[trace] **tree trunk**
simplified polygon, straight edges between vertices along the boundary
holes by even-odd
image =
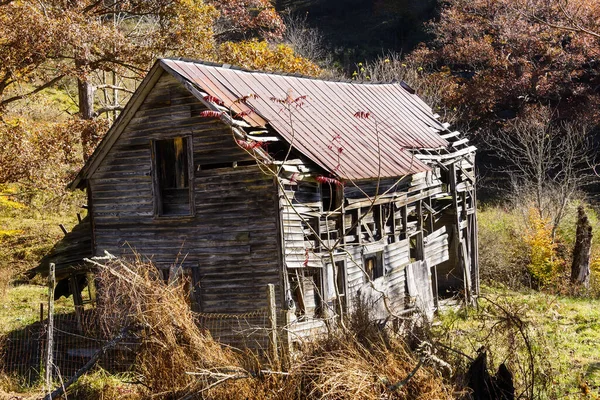
[[[578,206],[578,214],[575,245],[573,251],[573,261],[571,269],[571,283],[580,284],[587,288],[589,287],[590,267],[591,246],[592,236],[592,227],[585,212],[583,206]]]
[[[96,141],[95,139],[96,135],[95,125],[90,123],[85,123],[85,121],[90,121],[94,119],[94,93],[95,89],[93,85],[86,80],[78,79],[78,89],[79,111],[80,117],[84,122],[81,132],[81,139],[83,150],[84,162],[90,156]]]

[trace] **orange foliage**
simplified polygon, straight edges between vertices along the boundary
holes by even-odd
[[[82,165],[82,151],[79,145],[82,131],[95,132],[88,140],[97,142],[107,129],[107,121],[102,119],[87,121],[74,118],[61,123],[53,124],[21,119],[14,119],[0,124],[0,184],[15,182],[27,183],[41,189],[53,191],[61,191]]]
[[[534,280],[538,285],[543,286],[550,284],[557,278],[564,263],[557,255],[557,244],[552,235],[552,225],[549,219],[541,218],[536,209],[530,208],[528,211],[527,225],[523,237],[524,242],[528,247],[530,251],[529,258],[528,270]]]
[[[449,107],[464,110],[463,119],[484,124],[494,123],[499,118],[511,118],[527,103],[541,103],[557,109],[562,118],[581,116],[600,120],[600,95],[596,89],[600,83],[597,61],[600,57],[600,8],[595,0],[570,0],[566,2],[555,2],[544,0],[450,0],[445,2],[439,20],[430,23],[430,28],[436,39],[426,49],[420,48],[410,56],[418,62],[431,65],[433,70],[449,69],[452,73],[452,79],[459,85],[458,92],[446,98],[446,103]],[[589,29],[589,34],[581,29]]]
[[[220,15],[216,22],[215,33],[219,39],[235,39],[241,37],[256,36],[265,39],[280,39],[285,29],[283,20],[274,7],[270,0],[210,0],[209,3],[215,7],[220,13]]]
[[[218,55],[219,62],[227,63],[254,70],[289,73],[297,73],[312,76],[318,76],[321,72],[320,68],[315,64],[295,54],[292,48],[283,44],[275,45],[271,45],[265,41],[252,40],[240,42],[225,42],[219,46]]]

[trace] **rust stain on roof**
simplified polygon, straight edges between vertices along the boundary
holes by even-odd
[[[448,142],[439,135],[446,129],[434,116],[430,107],[415,95],[410,93],[399,84],[379,84],[327,81],[309,78],[247,71],[187,61],[164,59],[160,62],[171,72],[177,74],[203,91],[219,99],[235,113],[246,113],[250,107],[252,112],[242,118],[253,127],[264,127],[269,125],[297,150],[330,173],[342,179],[357,180],[381,177],[395,177],[431,169],[412,155],[410,149],[438,149],[448,146]],[[302,107],[287,107],[271,99],[284,99],[289,95],[293,97],[307,96]],[[246,100],[246,105],[236,100],[253,93],[259,98]],[[368,113],[368,118],[355,118],[357,112]]]

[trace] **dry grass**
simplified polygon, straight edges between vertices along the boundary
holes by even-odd
[[[315,353],[309,355],[301,369],[301,374],[310,379],[306,392],[307,397],[319,399],[379,399],[383,398],[398,399],[452,399],[452,390],[434,370],[424,366],[418,367],[419,359],[405,347],[404,343],[398,339],[373,338],[367,346],[361,343],[364,339],[346,335],[329,340],[329,346],[319,345]]]
[[[136,368],[143,377],[144,384],[156,393],[195,390],[197,386],[202,386],[207,383],[186,373],[201,370],[208,370],[218,367],[239,367],[239,361],[232,352],[223,348],[213,340],[208,332],[202,330],[196,325],[194,316],[189,306],[182,282],[165,282],[157,269],[148,263],[143,263],[138,259],[133,262],[126,262],[116,259],[112,259],[105,263],[99,264],[99,284],[98,292],[99,302],[97,310],[100,321],[107,333],[116,336],[117,332],[126,328],[131,329],[142,343],[136,359]]]
[[[125,327],[133,327],[142,344],[136,363],[136,372],[140,374],[142,383],[158,398],[200,398],[223,399],[240,398],[263,399],[452,399],[452,390],[434,370],[424,365],[417,367],[420,358],[412,353],[400,339],[385,336],[362,316],[350,323],[351,329],[335,333],[326,338],[308,345],[297,354],[294,361],[284,370],[271,370],[269,364],[248,353],[237,353],[216,343],[207,332],[196,325],[194,315],[190,310],[183,282],[164,282],[160,273],[150,264],[138,261],[130,262],[114,259],[99,263],[99,296],[103,299],[97,309],[105,330],[114,335]],[[365,326],[355,326],[359,322]]]

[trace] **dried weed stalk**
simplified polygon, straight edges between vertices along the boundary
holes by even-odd
[[[196,386],[208,385],[207,381],[188,375],[185,371],[208,370],[218,367],[226,367],[239,368],[239,361],[231,351],[222,347],[212,339],[209,333],[199,327],[189,306],[182,282],[164,282],[162,275],[151,263],[143,262],[139,258],[129,263],[109,256],[104,261],[95,260],[98,270],[98,296],[99,300],[97,310],[100,323],[106,333],[113,336],[124,327],[132,327],[141,344],[136,360],[136,368],[144,378],[144,383],[156,393],[181,390],[186,392]]]

